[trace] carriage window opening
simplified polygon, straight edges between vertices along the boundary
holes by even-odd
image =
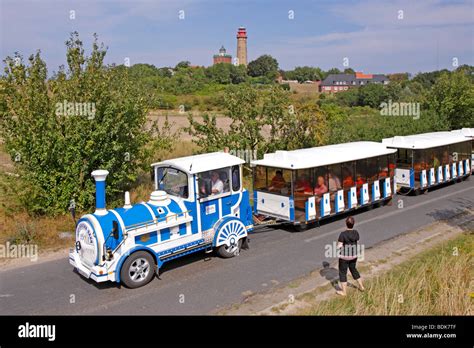
[[[292,175],[291,171],[286,169],[257,166],[254,171],[254,175],[255,189],[281,195],[290,196],[291,192],[291,185]]]
[[[296,171],[295,186],[294,185],[295,194],[310,194],[310,196],[313,192],[313,188],[311,174],[311,169],[301,169]]]
[[[356,185],[359,189],[363,184],[367,183],[367,161],[366,159],[356,160]]]
[[[378,175],[379,179],[386,178],[389,174],[389,170],[388,155],[378,156]]]
[[[419,171],[427,169],[427,153],[428,155],[430,149],[424,150],[426,149],[417,149],[419,150],[414,150],[414,166],[415,172],[419,172]]]
[[[198,174],[199,190],[199,194],[201,198],[212,196],[216,196],[225,193],[230,192],[230,167],[226,167],[228,168],[224,168],[203,172]]]
[[[240,166],[236,165],[232,167],[232,190],[235,191],[239,191],[241,187],[240,176]]]
[[[427,150],[427,163],[428,167],[432,167],[436,168],[440,166],[441,164],[440,157],[441,159],[440,149],[439,147],[435,147]]]
[[[412,150],[408,149],[398,149],[397,163],[397,167],[398,166],[402,168],[407,168],[411,167],[412,163]]]
[[[458,160],[463,160],[468,159],[470,154],[469,147],[469,142],[464,142],[460,144],[461,152],[460,157],[459,155]]]
[[[380,170],[377,157],[367,158],[367,161],[366,174],[368,182],[372,182],[379,179],[378,178],[378,177]]]
[[[442,160],[441,158],[442,165],[446,165],[452,163],[452,156],[450,153],[450,151],[449,146],[443,146],[442,148],[441,146]]]
[[[158,189],[166,192],[171,195],[183,198],[188,198],[188,177],[186,173],[180,170],[174,168],[168,167],[160,167],[157,171],[158,177],[157,181],[158,185]]]
[[[354,186],[355,186],[355,173],[354,162],[346,162],[348,163],[343,163],[341,167],[342,175],[342,185],[344,189],[349,189]]]
[[[330,192],[334,192],[341,189],[342,188],[341,179],[341,164],[333,164],[329,166],[328,167],[328,181],[329,187],[328,187]]]
[[[395,172],[397,158],[395,153],[393,154],[388,155],[388,160],[389,176],[392,177],[394,176],[394,172]]]
[[[314,169],[315,184],[314,189],[314,194],[319,197],[318,202],[322,195],[328,192],[328,184],[327,171],[327,167],[318,167]]]
[[[268,191],[275,193],[289,196],[291,193],[291,171],[283,169],[275,168],[268,168],[267,171],[268,181],[267,183]]]

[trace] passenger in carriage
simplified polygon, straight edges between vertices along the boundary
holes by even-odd
[[[389,168],[385,167],[379,172],[378,176],[379,174],[379,178],[386,178],[388,175],[388,169]]]
[[[447,153],[449,152],[445,150],[443,153],[443,165],[450,164],[451,164],[452,161],[452,157]]]
[[[359,172],[356,177],[356,184],[357,186],[361,186],[366,183],[366,181]]]
[[[394,174],[396,166],[394,163],[390,163],[389,166],[389,175],[390,177],[394,176]]]
[[[276,170],[275,175],[271,180],[271,184],[269,188],[269,191],[277,192],[281,192],[282,189],[286,186],[286,182],[283,176],[283,172],[280,170]]]
[[[351,172],[347,167],[343,167],[342,171],[343,173],[343,187],[344,189],[352,187],[355,185],[353,178],[353,176]]]
[[[359,172],[358,174],[357,172],[356,179],[357,190],[357,194],[358,196],[360,192],[360,188],[364,183],[365,185],[366,181]]]
[[[297,192],[306,194],[311,195],[313,190],[312,189],[311,184],[306,174],[301,174],[295,184],[295,191]]]
[[[440,162],[438,158],[437,157],[433,151],[431,154],[431,160],[433,164],[434,169],[435,168],[438,168],[440,166]]]
[[[320,197],[325,193],[329,192],[328,191],[328,188],[326,184],[325,185],[325,180],[323,176],[318,176],[317,181],[317,183],[314,189],[314,194]],[[318,198],[318,202],[320,199],[321,198]]]
[[[341,184],[340,180],[333,172],[329,171],[328,176],[329,174],[329,187],[332,192],[336,191],[341,189]]]

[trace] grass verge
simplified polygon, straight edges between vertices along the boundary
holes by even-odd
[[[474,230],[420,254],[395,267],[387,273],[366,281],[366,292],[361,292],[350,287],[348,296],[344,298],[334,298],[329,300],[317,302],[297,313],[301,315],[472,315],[472,303],[474,297],[472,285],[473,273],[472,257],[474,252]]]

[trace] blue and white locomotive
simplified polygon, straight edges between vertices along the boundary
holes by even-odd
[[[223,151],[169,160],[153,164],[155,190],[151,194],[149,201],[131,205],[128,192],[125,193],[125,206],[114,209],[107,209],[105,199],[105,183],[108,172],[104,170],[97,170],[92,173],[96,183],[96,209],[94,213],[85,215],[77,222],[75,248],[70,251],[70,263],[84,276],[99,282],[109,281],[120,282],[131,288],[143,286],[149,282],[165,262],[195,252],[204,250],[209,251],[216,250],[219,256],[227,258],[237,255],[241,249],[248,246],[247,234],[253,229],[252,214],[248,192],[242,186],[242,165],[244,161]]]

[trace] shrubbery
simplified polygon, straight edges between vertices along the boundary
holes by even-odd
[[[146,100],[130,81],[126,70],[104,66],[105,50],[95,39],[90,55],[85,55],[83,46],[77,33],[73,33],[67,43],[67,69],[62,68],[53,77],[48,78],[46,65],[39,52],[31,56],[26,65],[20,55],[6,58],[5,74],[1,80],[1,135],[5,143],[5,148],[12,157],[23,188],[19,197],[30,213],[47,213],[54,214],[66,212],[71,203],[82,209],[93,207],[95,188],[90,172],[99,168],[109,170],[110,174],[107,181],[109,199],[126,188],[136,179],[139,168],[145,164],[152,147],[169,145],[169,139],[163,137],[156,128],[145,129],[147,112]]]

